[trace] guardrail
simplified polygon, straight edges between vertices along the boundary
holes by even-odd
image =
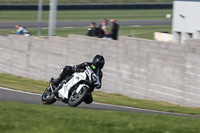
[[[161,4],[78,4],[62,5],[58,5],[57,9],[60,10],[103,10],[122,9],[172,9],[173,5],[172,3],[170,4],[165,4],[159,3]],[[0,10],[38,10],[38,5],[0,5]],[[43,5],[43,10],[49,10],[49,5]]]

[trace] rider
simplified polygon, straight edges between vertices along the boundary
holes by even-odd
[[[71,75],[75,72],[79,72],[85,69],[86,66],[91,66],[92,69],[96,69],[98,68],[100,69],[98,73],[96,74],[99,76],[100,80],[100,83],[103,75],[103,72],[101,70],[103,67],[105,63],[104,57],[101,55],[96,55],[93,59],[93,61],[91,62],[85,62],[81,64],[73,66],[74,67],[69,66],[65,66],[63,69],[63,70],[57,79],[55,79],[51,78],[50,82],[56,87],[58,87],[58,86],[66,76],[70,76]],[[92,103],[93,99],[92,95],[90,95],[92,94],[88,95],[84,102],[88,104]],[[100,86],[96,89],[100,89],[102,87]]]

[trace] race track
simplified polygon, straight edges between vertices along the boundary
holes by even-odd
[[[159,111],[143,109],[129,107],[123,106],[113,105],[97,103],[93,102],[93,103],[88,105],[83,103],[77,107],[80,107],[78,108],[92,109],[103,110],[120,111],[125,111],[141,113],[149,113],[156,114],[171,115],[178,116],[191,117],[200,118],[200,116],[194,115],[183,114],[177,113],[172,113]],[[1,87],[0,88],[0,101],[9,101],[25,103],[34,104],[42,104],[41,99],[41,94],[32,93],[28,92],[20,91],[7,88]],[[63,106],[67,107],[67,104],[65,104],[61,102],[56,102],[56,103],[52,105],[57,106]]]
[[[130,26],[147,25],[170,25],[172,24],[172,20],[124,20],[122,21],[117,21],[117,23],[121,26]],[[36,22],[0,22],[0,29],[15,29],[15,25],[18,24],[19,24],[27,28],[37,28],[37,24],[39,24]],[[70,27],[84,27],[89,26],[89,25],[91,21],[58,21],[57,24],[57,28]],[[43,28],[47,28],[48,26],[48,22],[42,22],[42,26]],[[100,21],[95,21],[97,26],[102,22]]]

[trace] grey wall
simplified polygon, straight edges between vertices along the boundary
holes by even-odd
[[[200,40],[195,40],[191,39],[186,42],[186,44],[180,44],[163,42],[127,37],[120,37],[118,41],[94,38],[76,35],[71,35],[67,38],[56,37],[42,38],[10,35],[8,36],[0,36],[0,72],[12,74],[30,78],[48,81],[50,77],[57,77],[60,72],[60,68],[66,65],[71,65],[78,64],[85,61],[91,61],[93,56],[97,54],[102,54],[106,60],[106,64],[104,70],[103,85],[101,91],[114,93],[118,93],[135,98],[143,99],[147,99],[159,101],[165,101],[176,104],[196,107],[200,107],[200,68]]]

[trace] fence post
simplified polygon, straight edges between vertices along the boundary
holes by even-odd
[[[43,0],[39,0],[38,3],[38,29],[37,34],[39,38],[41,35],[42,19],[42,12]]]
[[[56,20],[57,6],[57,0],[50,0],[49,8],[50,6],[49,15],[49,36],[53,36],[56,35]]]

